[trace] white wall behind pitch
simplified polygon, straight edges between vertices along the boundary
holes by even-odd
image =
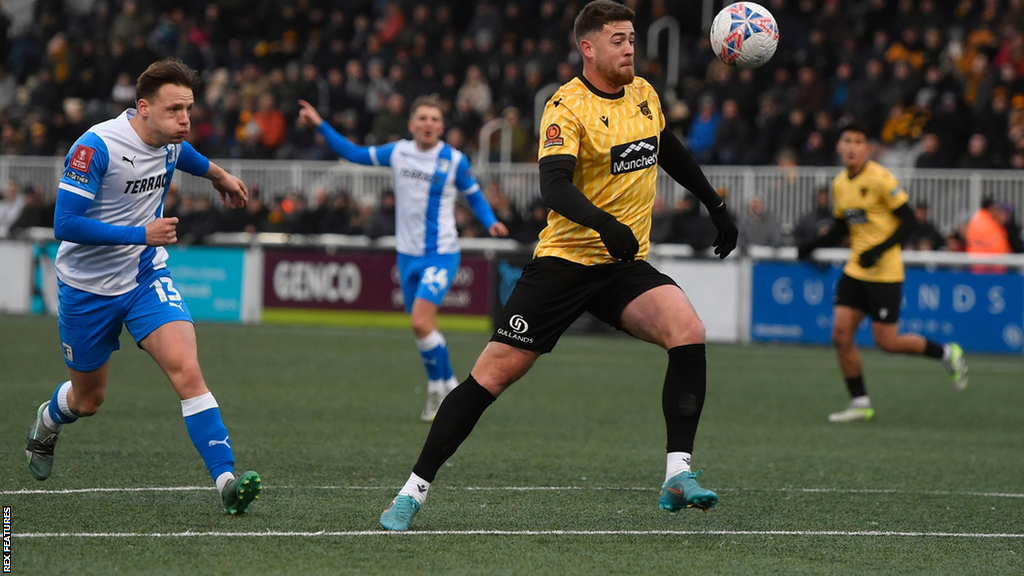
[[[0,300],[0,312],[17,313],[29,313],[31,304],[33,263],[32,258],[32,244],[25,242],[0,242]]]
[[[740,342],[740,313],[741,265],[736,261],[722,261],[705,262],[693,260],[652,259],[652,263],[662,272],[672,278],[685,292],[705,326],[707,340],[717,342]]]

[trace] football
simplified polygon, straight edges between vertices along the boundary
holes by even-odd
[[[779,36],[779,30],[775,19],[769,11],[761,5],[751,2],[736,2],[725,7],[716,15],[710,30],[710,41],[712,49],[719,59],[731,66],[747,69],[760,67],[771,59],[777,48]]]

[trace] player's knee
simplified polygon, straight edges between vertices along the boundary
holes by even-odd
[[[705,343],[706,337],[706,330],[704,324],[695,316],[685,319],[676,325],[672,335],[665,344],[667,348],[684,345]]]
[[[832,335],[832,342],[833,346],[840,348],[848,346],[853,343],[853,332],[847,329],[841,328],[833,328]]]
[[[424,338],[434,331],[435,328],[433,324],[429,319],[422,316],[415,315],[411,317],[412,330],[417,338]]]
[[[193,359],[173,363],[167,367],[167,375],[178,390],[189,390],[203,386],[203,379],[198,361]]]
[[[74,411],[79,417],[87,417],[96,414],[104,401],[104,392],[99,391],[91,394],[79,396],[78,401]]]
[[[686,332],[688,343],[693,344],[697,344],[704,343],[706,339],[706,328],[702,321],[695,317],[691,321],[687,323]]]

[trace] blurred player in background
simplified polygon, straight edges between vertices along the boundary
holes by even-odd
[[[59,290],[59,331],[70,380],[58,386],[51,399],[39,407],[25,447],[31,474],[42,481],[51,475],[55,444],[62,427],[97,412],[104,399],[110,355],[119,348],[120,327],[125,324],[139,346],[154,358],[178,394],[188,433],[207,466],[229,514],[242,513],[259,494],[262,480],[252,470],[235,478],[232,448],[216,402],[205,382],[199,366],[193,320],[166,266],[168,252],[162,247],[176,242],[176,218],[162,218],[163,202],[175,170],[207,178],[233,208],[246,205],[248,196],[244,183],[198,153],[184,138],[189,132],[196,72],[177,59],[167,59],[150,65],[136,83],[136,109],[129,109],[114,119],[93,126],[75,142],[65,160],[65,170],[58,187],[54,225],[55,238],[62,240],[55,261]]]
[[[674,281],[646,262],[659,166],[704,202],[718,230],[715,252],[724,258],[735,248],[738,232],[722,200],[709,183],[693,157],[666,126],[659,97],[648,81],[634,76],[634,11],[610,0],[598,0],[585,5],[574,23],[574,35],[584,61],[583,74],[560,87],[543,110],[540,162],[541,194],[551,211],[534,254],[508,300],[494,334],[467,379],[454,390],[442,404],[407,483],[379,519],[384,530],[408,530],[441,466],[468,436],[484,411],[502,392],[527,373],[539,356],[552,350],[563,332],[585,311],[638,338],[666,348],[669,360],[661,404],[667,427],[667,466],[659,506],[672,511],[693,506],[706,510],[717,503],[717,494],[700,486],[690,468],[690,457],[706,391],[705,329],[689,301]]]
[[[322,119],[314,107],[305,101],[300,101],[300,119],[320,132],[334,152],[344,159],[357,164],[391,167],[394,175],[398,264],[406,312],[411,314],[412,329],[428,376],[427,400],[420,419],[429,422],[433,420],[442,400],[459,382],[454,376],[445,339],[437,327],[438,310],[459,269],[460,256],[455,219],[455,205],[458,191],[463,194],[475,214],[492,236],[507,236],[508,230],[496,218],[471,171],[468,157],[441,140],[444,124],[440,101],[433,97],[423,95],[411,104],[408,129],[414,138],[377,146],[361,147],[353,144]]]
[[[850,257],[839,280],[835,295],[832,339],[851,398],[847,409],[828,415],[831,422],[868,421],[875,415],[863,380],[861,359],[855,341],[855,334],[862,321],[869,315],[872,320],[872,334],[877,346],[887,352],[926,356],[940,360],[952,375],[957,389],[965,388],[968,381],[964,352],[957,343],[941,345],[916,334],[898,334],[897,323],[901,304],[904,269],[901,256],[901,243],[917,226],[916,216],[908,203],[908,196],[892,173],[869,158],[870,148],[864,128],[851,124],[841,131],[837,149],[845,168],[831,183],[834,220],[830,228],[820,236],[797,247],[800,260],[808,259],[815,248],[832,245],[850,234]]]

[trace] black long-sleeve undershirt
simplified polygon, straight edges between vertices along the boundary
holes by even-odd
[[[661,134],[658,163],[672,179],[684,187],[696,196],[709,211],[717,208],[723,204],[723,200],[709,182],[694,157],[670,130],[663,130]]]
[[[574,222],[593,229],[615,218],[596,206],[573,184],[573,175],[576,163],[575,156],[566,154],[550,156],[542,159],[539,166],[541,195],[547,207]],[[673,179],[689,190],[710,210],[722,206],[722,199],[710,184],[694,158],[680,141],[669,130],[661,132],[658,163]]]
[[[904,203],[892,212],[894,215],[900,218],[900,224],[891,236],[873,248],[872,249],[882,252],[898,244],[902,244],[905,239],[918,227],[916,216],[908,204]]]

